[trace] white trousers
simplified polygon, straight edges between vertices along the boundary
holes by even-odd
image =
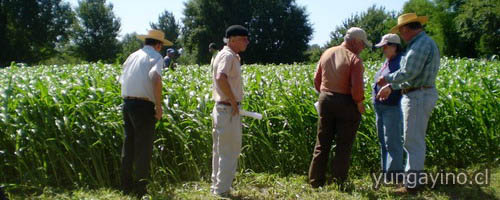
[[[213,110],[213,148],[212,169],[212,173],[211,177],[212,181],[211,190],[213,194],[221,194],[229,191],[231,187],[235,174],[237,166],[237,161],[241,151],[242,139],[242,125],[240,115],[232,115],[232,110],[231,106],[216,104]]]

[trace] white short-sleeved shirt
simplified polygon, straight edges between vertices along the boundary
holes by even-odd
[[[143,48],[131,54],[123,64],[123,70],[122,74],[120,78],[121,88],[121,97],[138,97],[147,98],[154,103],[156,103],[154,94],[153,89],[153,83],[152,78],[155,72],[156,73],[161,76],[162,70],[164,63],[162,56],[152,47],[146,44]]]
[[[231,50],[228,46],[224,46],[224,47],[217,55],[214,60],[213,65],[213,100],[217,102],[220,101],[229,101],[229,97],[225,95],[217,84],[216,79],[217,75],[222,73],[227,75],[228,81],[229,84],[237,102],[241,102],[243,98],[243,87],[242,82],[241,71],[240,58],[238,54]]]

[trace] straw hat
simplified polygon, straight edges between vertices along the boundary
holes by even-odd
[[[423,25],[424,24],[428,21],[428,17],[426,16],[417,16],[416,13],[407,13],[398,17],[398,24],[391,29],[391,33],[395,33],[399,32],[399,29],[400,27],[413,22],[419,22]]]
[[[136,37],[142,41],[146,41],[144,40],[148,38],[150,39],[154,39],[162,42],[164,46],[172,46],[173,44],[173,43],[169,41],[164,38],[165,36],[163,32],[159,30],[156,30],[152,29],[154,30],[149,30],[147,35],[139,35]]]

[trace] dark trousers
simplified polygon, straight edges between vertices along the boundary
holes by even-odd
[[[153,139],[156,120],[154,116],[155,112],[153,103],[148,101],[140,100],[124,100],[123,110],[124,130],[124,140],[121,157],[122,163],[121,173],[122,189],[127,195],[132,192],[140,196],[144,195],[146,192],[147,179],[149,178],[150,164],[152,156]]]
[[[3,188],[0,187],[0,200],[8,200],[6,196],[3,191]]]
[[[312,187],[319,187],[324,185],[326,181],[325,175],[326,171],[331,147],[334,137],[336,142],[335,155],[332,161],[333,173],[333,177],[338,183],[342,183],[346,180],[350,163],[352,148],[356,133],[360,123],[361,115],[352,99],[351,95],[340,94],[336,93],[322,92],[319,98],[319,115],[316,143],[309,171],[309,181]]]

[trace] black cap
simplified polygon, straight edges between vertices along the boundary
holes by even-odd
[[[232,25],[227,28],[225,34],[225,38],[228,38],[232,36],[248,36],[248,29],[240,25]]]

